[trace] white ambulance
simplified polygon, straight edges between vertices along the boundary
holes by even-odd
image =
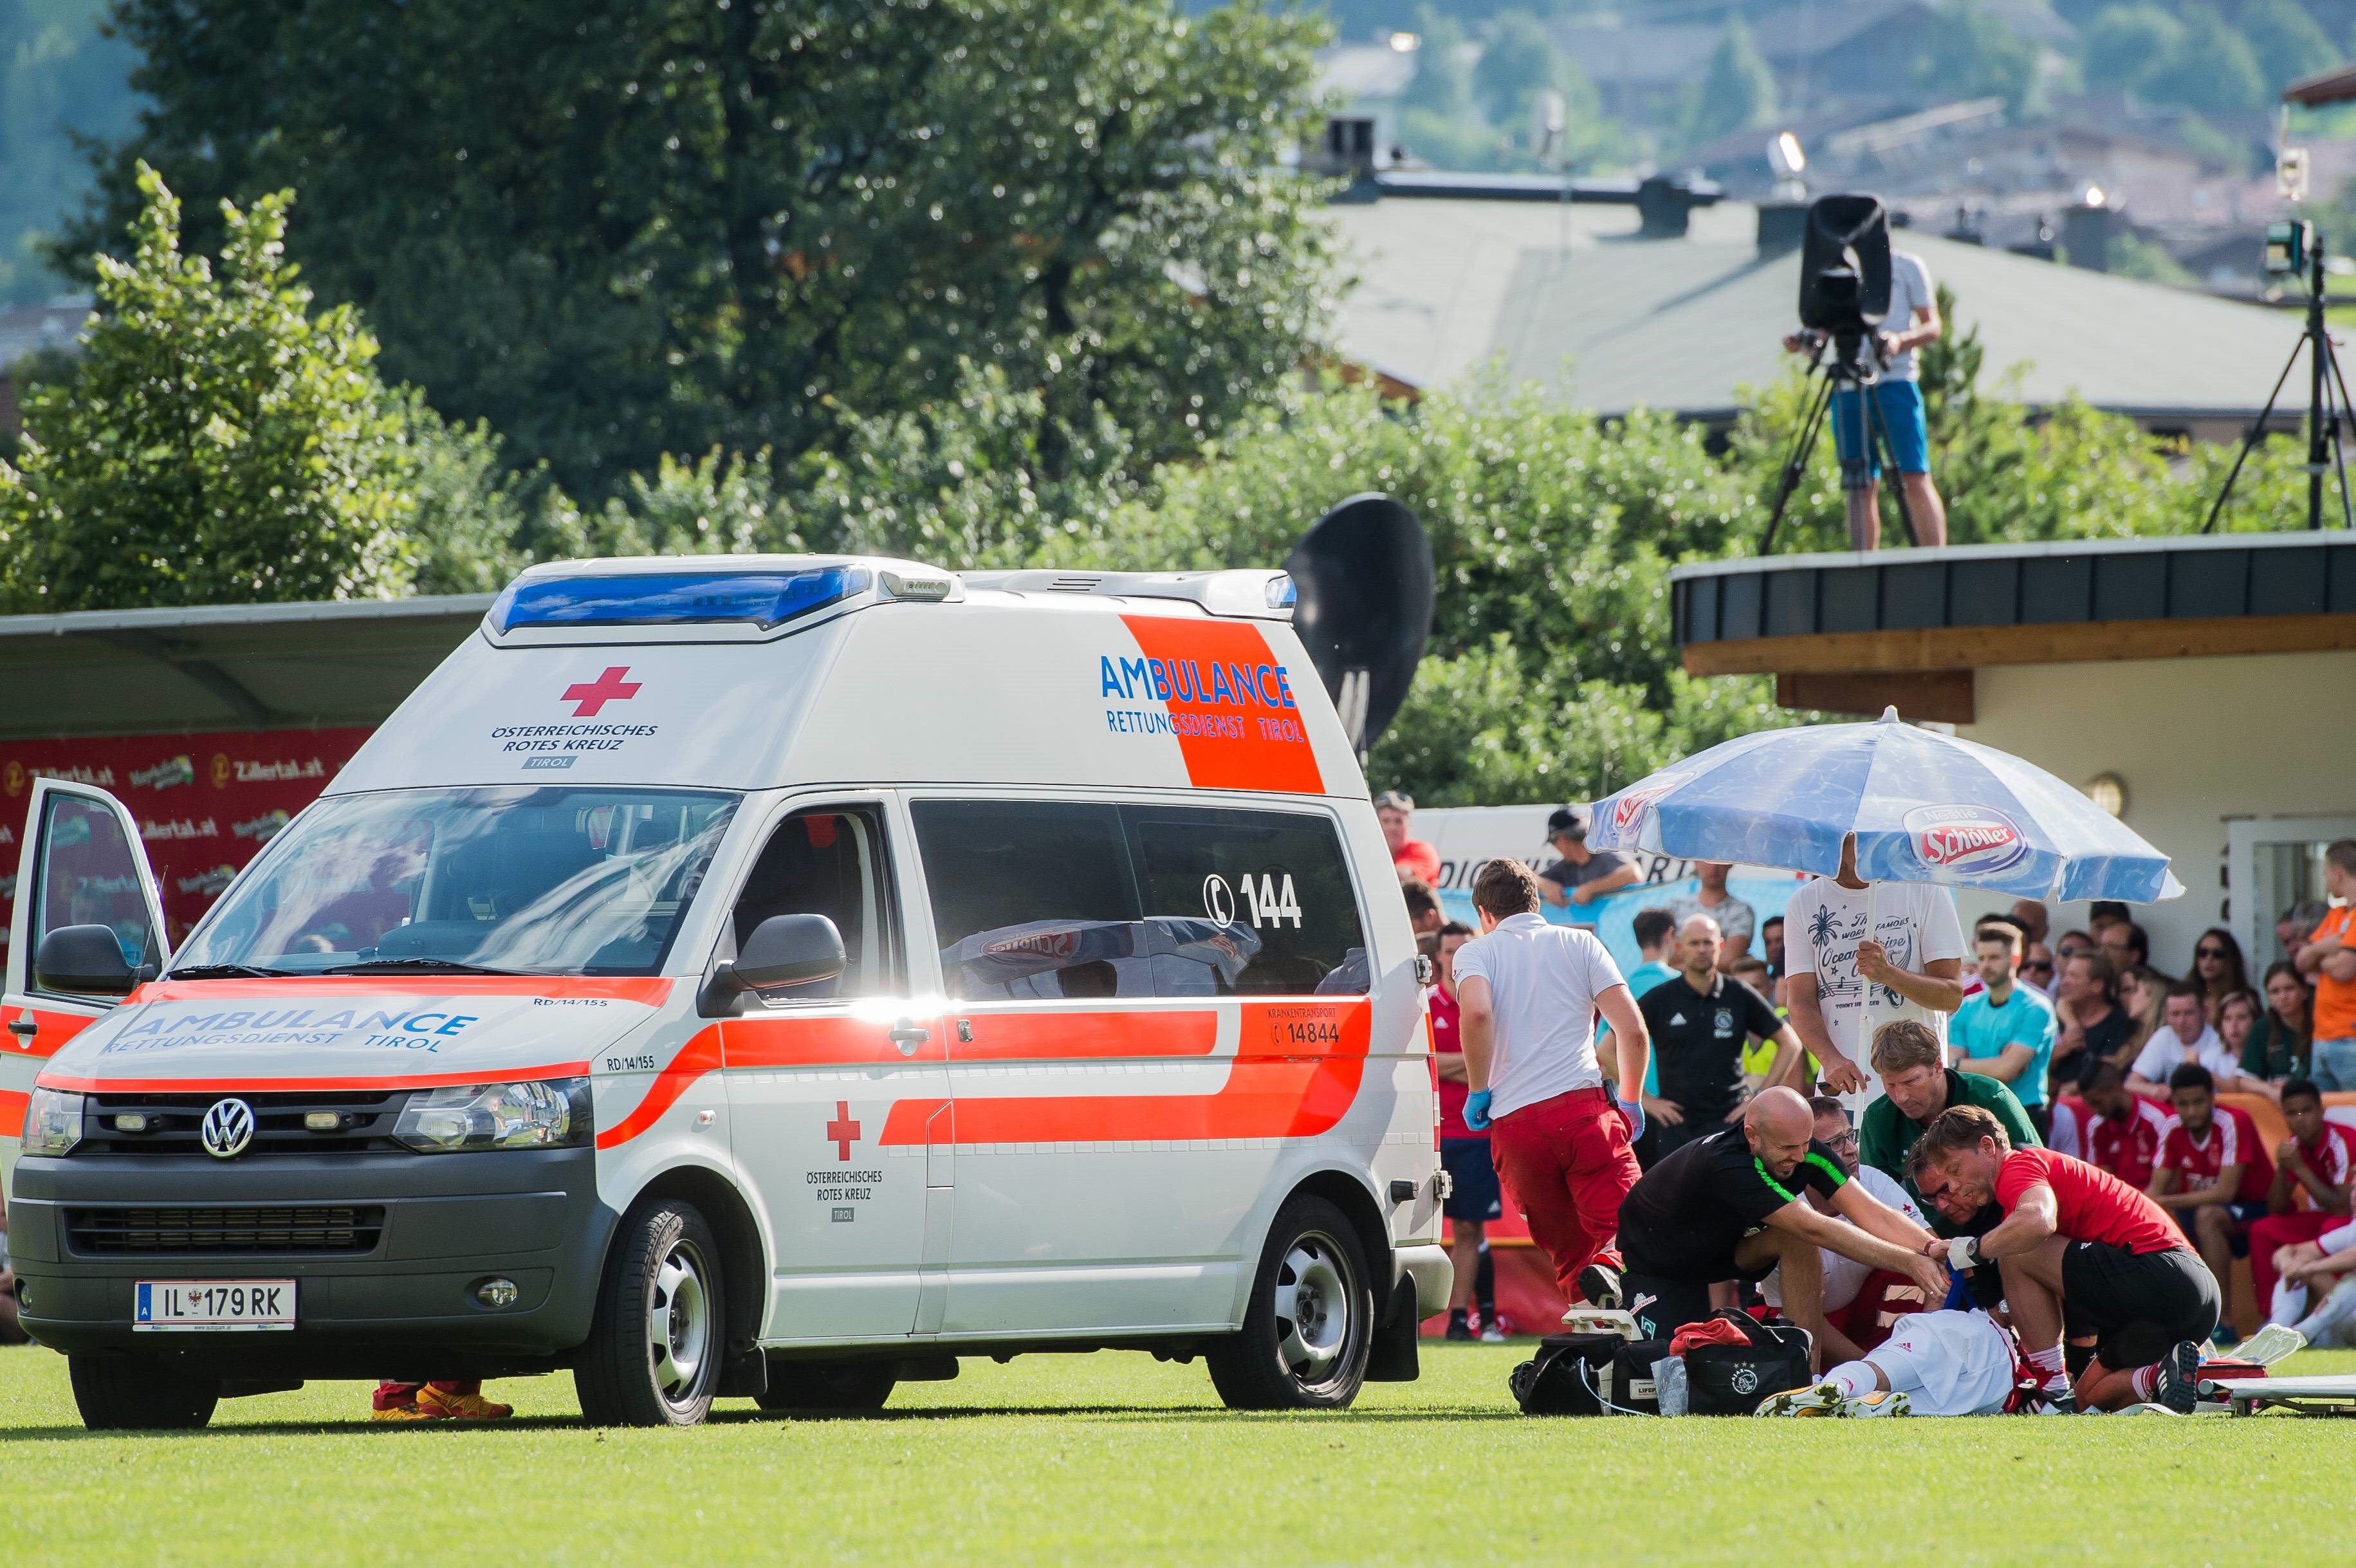
[[[897,1381],[954,1377],[959,1357],[1121,1347],[1205,1361],[1234,1407],[1340,1407],[1370,1378],[1413,1378],[1417,1321],[1445,1305],[1434,1091],[1413,940],[1356,759],[1290,623],[1290,583],[1279,573],[969,575],[879,558],[739,557],[573,563],[531,569],[170,952],[134,822],[102,790],[46,779],[34,790],[0,1018],[0,1100],[25,1112],[8,1176],[10,1237],[27,1328],[68,1357],[80,1412],[93,1427],[201,1425],[219,1400],[323,1378],[510,1376],[569,1368],[593,1423],[695,1423],[716,1396],[751,1396],[770,1409],[878,1407]]]

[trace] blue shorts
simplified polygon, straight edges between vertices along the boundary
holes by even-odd
[[[1886,435],[1897,469],[1902,473],[1928,473],[1926,414],[1919,383],[1912,380],[1883,380],[1872,385],[1879,422]],[[1858,485],[1879,476],[1882,454],[1878,444],[1869,440],[1860,389],[1845,384],[1837,388],[1831,410],[1835,441],[1845,485]]]
[[[1441,1144],[1441,1163],[1451,1177],[1451,1194],[1443,1206],[1443,1215],[1453,1220],[1485,1222],[1502,1218],[1501,1185],[1494,1168],[1488,1138],[1444,1138]]]

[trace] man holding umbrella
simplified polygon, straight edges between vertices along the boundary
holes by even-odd
[[[1805,1047],[1824,1065],[1826,1080],[1858,1111],[1882,1090],[1869,1051],[1874,1026],[1901,1018],[1913,1018],[1928,1026],[1944,1052],[1946,1019],[1963,1004],[1962,962],[1966,951],[1951,895],[1943,887],[1920,884],[1869,885],[1858,875],[1854,836],[1844,841],[1838,875],[1806,881],[1787,904],[1787,969],[1795,981],[1785,995],[1793,1026]]]

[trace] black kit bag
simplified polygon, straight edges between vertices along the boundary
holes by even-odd
[[[1622,1343],[1614,1352],[1608,1398],[1621,1410],[1612,1412],[1659,1415],[1659,1405],[1654,1373],[1654,1365],[1670,1355],[1668,1340],[1646,1339]]]
[[[1713,1315],[1715,1320],[1731,1322],[1746,1335],[1746,1345],[1700,1345],[1686,1352],[1690,1414],[1751,1415],[1762,1401],[1774,1393],[1807,1386],[1812,1382],[1809,1336],[1790,1323],[1761,1323],[1744,1313],[1730,1309]]]
[[[1516,1367],[1509,1377],[1509,1388],[1525,1415],[1599,1415],[1606,1412],[1599,1392],[1609,1381],[1615,1353],[1628,1343],[1619,1335],[1601,1333],[1571,1333],[1544,1337],[1536,1358]]]

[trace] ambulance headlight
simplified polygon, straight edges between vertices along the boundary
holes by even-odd
[[[585,1077],[441,1088],[414,1093],[394,1126],[395,1139],[424,1154],[579,1146],[590,1143],[592,1129],[589,1080]]]
[[[84,1097],[78,1093],[68,1093],[37,1087],[31,1091],[22,1135],[22,1153],[27,1155],[63,1156],[80,1143],[83,1134]]]

